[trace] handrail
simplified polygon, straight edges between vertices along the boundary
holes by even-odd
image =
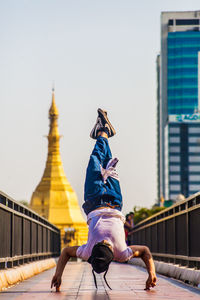
[[[1,191],[0,192],[0,262],[0,269],[11,267],[31,261],[47,258],[60,255],[60,231],[57,227],[35,212],[22,204],[16,201]]]
[[[132,244],[139,244],[148,246],[156,259],[188,266],[200,269],[200,195],[200,191],[185,200],[181,201],[166,209],[144,220],[136,225],[130,234],[130,239]]]

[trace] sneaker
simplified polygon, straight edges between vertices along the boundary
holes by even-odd
[[[115,135],[116,133],[116,132],[109,120],[107,116],[107,112],[99,108],[98,111],[98,115],[101,120],[101,122],[103,126],[104,130],[106,128],[108,133],[108,137],[111,137]]]
[[[100,117],[98,115],[97,120],[94,127],[93,128],[90,134],[90,137],[94,139],[97,139],[99,130],[103,128],[103,125]]]

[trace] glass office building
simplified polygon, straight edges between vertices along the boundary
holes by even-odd
[[[157,94],[158,104],[157,132],[158,140],[158,200],[163,196],[167,200],[176,200],[181,193],[186,197],[200,191],[200,95],[200,75],[200,12],[163,12],[161,18],[161,53],[157,60],[158,84],[158,90]]]
[[[192,114],[198,111],[198,54],[200,51],[200,31],[189,31],[185,32],[168,32],[167,44],[168,76],[168,81],[167,85],[168,91],[168,115],[188,114]]]

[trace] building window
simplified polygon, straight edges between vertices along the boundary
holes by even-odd
[[[180,156],[170,156],[169,159],[170,162],[180,162]]]
[[[190,133],[200,133],[200,127],[190,127],[188,128],[189,132]]]
[[[189,156],[189,162],[200,162],[200,156]]]
[[[178,127],[170,127],[169,129],[169,133],[180,133],[180,128]]]
[[[199,25],[199,19],[176,19],[176,25]]]
[[[189,181],[195,181],[193,182],[197,181],[195,182],[200,182],[200,174],[198,175],[189,175]]]
[[[171,172],[179,172],[180,170],[180,165],[172,165],[174,166],[170,166],[169,168]]]
[[[171,153],[179,153],[180,151],[180,147],[176,146],[177,147],[170,147],[169,149]]]
[[[200,137],[189,137],[189,143],[193,143],[200,144]]]
[[[170,26],[173,25],[173,19],[170,19],[168,22],[169,27]]]
[[[192,172],[199,172],[200,170],[200,165],[196,166],[190,165],[189,167],[189,171]]]
[[[180,175],[170,175],[170,181],[180,181]]]
[[[200,190],[200,184],[191,184],[193,185],[189,185],[189,190],[195,192]]]
[[[170,137],[169,142],[172,143],[179,143],[180,141],[180,137]]]
[[[200,153],[200,146],[189,146],[189,152]]]
[[[180,185],[179,184],[177,185],[170,185],[170,191],[178,191],[179,193],[180,189]]]

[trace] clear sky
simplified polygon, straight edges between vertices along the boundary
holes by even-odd
[[[42,177],[47,155],[47,140],[44,136],[48,134],[49,127],[48,112],[51,102],[51,94],[52,82],[55,81],[55,96],[60,115],[59,120],[59,132],[63,137],[60,142],[61,156],[66,176],[77,193],[80,205],[83,203],[83,185],[88,158],[94,143],[88,136],[96,120],[96,109],[100,107],[107,110],[111,121],[118,134],[110,140],[113,155],[120,159],[118,170],[121,180],[121,186],[124,198],[124,214],[136,205],[150,207],[156,200],[156,57],[160,49],[160,11],[200,10],[200,0],[170,0],[166,1],[156,0],[33,0],[0,0],[0,113],[0,190],[17,200],[30,200],[32,193]]]

